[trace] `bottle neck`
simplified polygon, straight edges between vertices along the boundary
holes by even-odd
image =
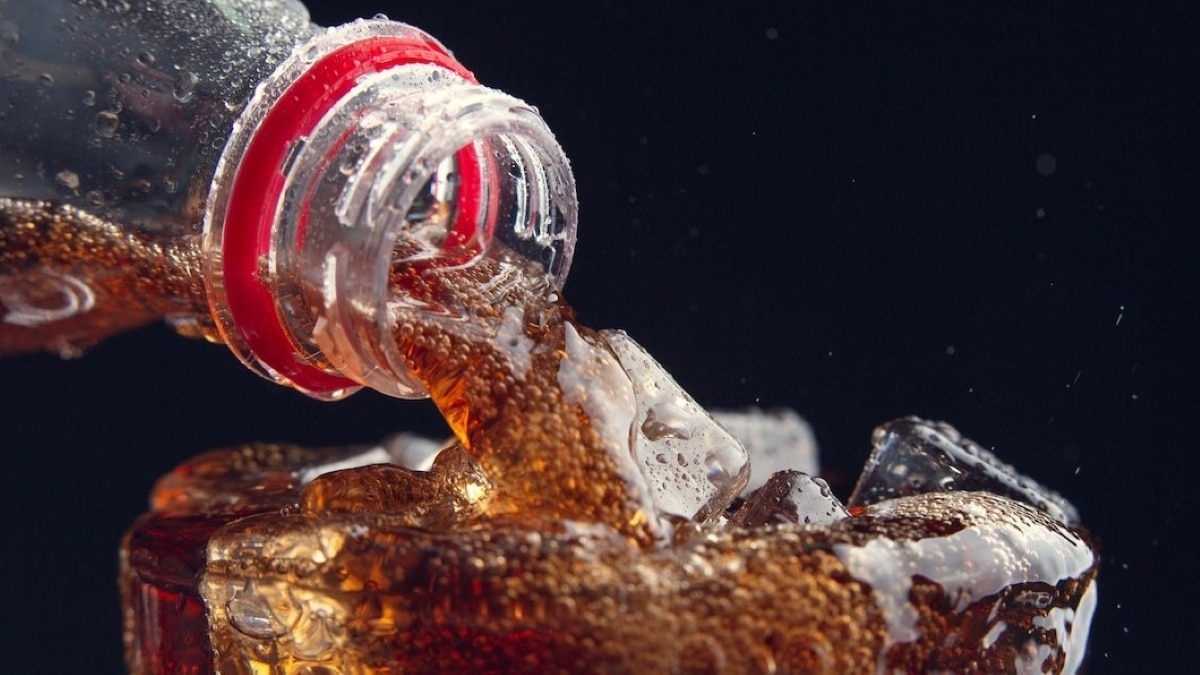
[[[565,156],[538,113],[522,101],[483,87],[434,40],[416,29],[391,22],[369,21],[333,29],[302,47],[261,88],[239,121],[216,176],[205,227],[208,295],[223,338],[245,363],[261,374],[320,398],[337,399],[365,385],[399,397],[424,397],[424,388],[408,370],[397,347],[396,332],[426,316],[463,316],[472,309],[455,305],[454,297],[432,297],[396,281],[477,267],[489,278],[515,280],[526,292],[544,296],[561,288],[573,251],[576,210],[573,179]]]

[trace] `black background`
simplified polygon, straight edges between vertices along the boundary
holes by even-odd
[[[567,294],[588,325],[626,328],[708,407],[791,406],[813,423],[833,485],[844,498],[865,455],[872,426],[909,412],[945,420],[1074,500],[1104,547],[1099,606],[1091,642],[1091,672],[1163,671],[1186,663],[1197,632],[1194,511],[1198,298],[1196,211],[1185,204],[1197,182],[1195,109],[1188,108],[1198,64],[1192,10],[1073,8],[1049,2],[988,12],[839,3],[804,9],[767,1],[677,3],[680,9],[620,2],[395,3],[379,1],[310,4],[316,21],[330,25],[381,11],[438,35],[483,82],[538,104],[574,163],[581,204],[579,243]],[[440,434],[440,422],[430,405],[390,400],[369,391],[337,404],[322,404],[257,379],[222,348],[176,337],[162,326],[110,340],[76,361],[36,355],[0,361],[0,451],[3,455],[3,661],[8,672],[120,672],[120,627],[115,579],[117,543],[155,478],[202,449],[249,440],[284,440],[315,444],[367,442],[402,428]],[[1037,170],[1041,155],[1054,157],[1054,173]]]

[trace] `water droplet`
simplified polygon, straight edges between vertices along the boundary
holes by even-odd
[[[59,338],[55,344],[55,352],[60,358],[65,360],[76,359],[82,357],[88,345],[82,341],[75,341],[65,338]]]
[[[97,135],[106,138],[110,138],[114,136],[117,130],[119,123],[119,118],[117,114],[111,111],[106,111],[97,112],[95,124]]]
[[[56,173],[56,180],[64,186],[72,190],[78,189],[80,182],[79,177],[75,172],[65,169]]]
[[[52,75],[48,73],[43,73],[38,76],[38,84],[47,89],[53,87],[54,81]]]
[[[91,90],[86,90],[83,95],[82,100],[83,105],[87,106],[91,106],[95,105],[96,101],[96,95],[95,91]]]
[[[339,165],[339,171],[344,175],[348,176],[353,174],[356,170],[366,148],[362,143],[354,143],[347,147],[346,153]]]
[[[151,52],[143,52],[137,55],[137,61],[140,65],[148,67],[153,65],[156,60],[154,56]]]
[[[105,200],[103,193],[98,190],[91,190],[85,194],[85,199],[92,207],[103,207]]]

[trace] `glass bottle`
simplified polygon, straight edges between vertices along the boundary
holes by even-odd
[[[538,295],[555,294],[568,274],[577,216],[574,181],[565,155],[536,109],[499,91],[485,88],[437,41],[414,27],[378,18],[326,29],[312,24],[302,4],[288,0],[173,0],[77,2],[16,0],[0,6],[0,354],[49,349],[69,357],[111,334],[164,318],[180,332],[224,343],[253,371],[319,398],[338,399],[365,385],[399,398],[425,395],[395,351],[403,310],[454,315],[461,308],[416,306],[389,279],[403,265],[461,269],[487,258],[489,271]]]

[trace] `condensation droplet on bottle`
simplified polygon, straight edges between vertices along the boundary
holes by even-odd
[[[90,107],[95,105],[96,101],[96,94],[94,90],[86,90],[83,95],[82,100],[83,105]]]
[[[95,124],[97,135],[106,138],[110,138],[114,136],[119,124],[119,119],[117,114],[111,111],[106,110],[97,113]]]
[[[359,142],[348,147],[345,155],[342,159],[339,165],[339,171],[342,175],[349,176],[354,174],[366,149],[364,145]]]
[[[68,169],[63,169],[56,174],[56,180],[62,185],[72,190],[78,189],[80,182],[78,174]]]
[[[54,83],[52,75],[48,73],[43,73],[38,76],[38,81],[39,85],[43,87],[48,89],[53,87]]]
[[[178,178],[173,174],[165,174],[162,179],[162,186],[164,191],[168,194],[175,194],[179,188]]]
[[[80,341],[74,341],[64,337],[56,340],[54,348],[55,353],[62,359],[67,360],[76,359],[82,357],[88,345]]]
[[[131,82],[132,78],[131,74],[127,72],[122,72],[118,77],[119,83],[124,84],[128,84]]]
[[[15,23],[6,21],[0,23],[0,41],[15,44],[20,43],[20,33],[19,28]]]
[[[153,65],[155,62],[155,56],[150,52],[140,52],[137,57],[137,61],[140,65],[148,67]]]
[[[317,58],[318,52],[318,46],[311,44],[304,48],[300,55],[301,60],[306,63],[311,63]]]
[[[103,193],[98,190],[90,190],[85,195],[85,199],[90,206],[97,207],[102,207],[105,203],[105,199]]]

